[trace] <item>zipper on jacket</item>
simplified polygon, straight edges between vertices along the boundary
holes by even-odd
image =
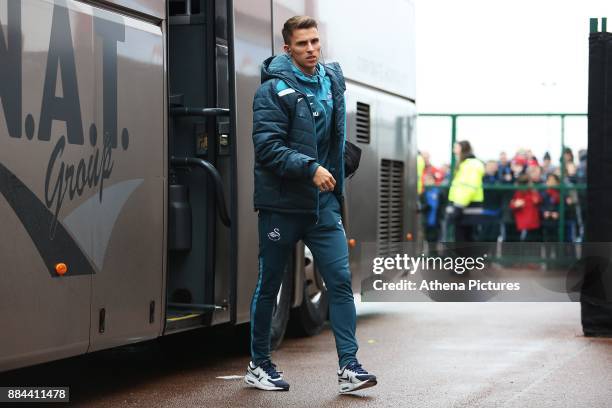
[[[313,125],[315,141],[315,148],[316,156],[317,156],[315,160],[319,160],[318,155],[318,142],[316,132],[316,125],[312,111],[311,107],[310,102],[306,99],[311,115],[310,115]],[[320,192],[317,188],[316,201],[316,220],[315,224],[318,224],[319,219],[320,207],[319,209],[320,202],[319,197],[320,199]]]
[[[302,95],[304,100],[305,100],[307,105],[310,112],[310,116],[313,126],[315,142],[314,144],[315,148],[316,156],[315,160],[318,160],[318,142],[316,132],[316,125],[314,117],[310,103],[307,96],[305,94],[298,90],[297,93]],[[315,224],[318,224],[319,218],[319,205],[320,203],[319,198],[320,192],[317,188],[316,201],[316,220]],[[297,105],[296,109],[297,110]]]

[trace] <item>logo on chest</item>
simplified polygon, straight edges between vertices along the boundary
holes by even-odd
[[[310,102],[312,103],[310,103],[313,115],[313,117],[318,117],[320,114],[320,112],[316,111],[314,105],[314,103]]]

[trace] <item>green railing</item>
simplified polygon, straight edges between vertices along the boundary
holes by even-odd
[[[495,117],[499,118],[522,117],[540,117],[544,118],[557,117],[560,121],[560,151],[559,168],[561,172],[560,176],[561,182],[559,186],[560,194],[559,219],[559,241],[564,241],[565,235],[565,222],[566,200],[568,191],[577,190],[584,190],[587,186],[583,184],[570,184],[566,183],[565,166],[563,162],[563,152],[565,148],[565,122],[567,117],[587,117],[586,113],[424,113],[417,116],[422,117],[445,117],[450,118],[451,122],[450,164],[451,180],[453,179],[455,168],[455,158],[453,152],[453,147],[457,141],[458,125],[458,118],[465,117],[477,117],[488,118]],[[519,186],[486,186],[484,190],[518,190]],[[546,188],[542,186],[536,186],[535,188],[539,189]]]
[[[590,18],[590,33],[593,33],[600,32],[599,30],[598,23],[598,19],[596,18]],[[607,32],[607,18],[603,17],[605,18],[601,18],[601,32]]]

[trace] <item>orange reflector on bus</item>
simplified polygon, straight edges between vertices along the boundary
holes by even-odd
[[[55,267],[56,272],[58,275],[63,276],[68,270],[67,265],[64,263],[57,263]]]
[[[412,233],[408,232],[406,235],[406,240],[411,241],[413,240],[413,236]]]
[[[348,243],[349,247],[354,248],[356,245],[356,240],[354,239],[349,239]]]

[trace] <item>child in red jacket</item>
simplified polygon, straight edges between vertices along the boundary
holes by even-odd
[[[509,206],[513,211],[517,230],[520,230],[520,237],[521,241],[537,241],[537,234],[541,226],[539,206],[542,201],[540,194],[535,190],[528,189],[524,190],[519,190],[515,192]],[[529,184],[529,179],[528,175],[524,174],[517,179],[519,186],[525,186]]]

